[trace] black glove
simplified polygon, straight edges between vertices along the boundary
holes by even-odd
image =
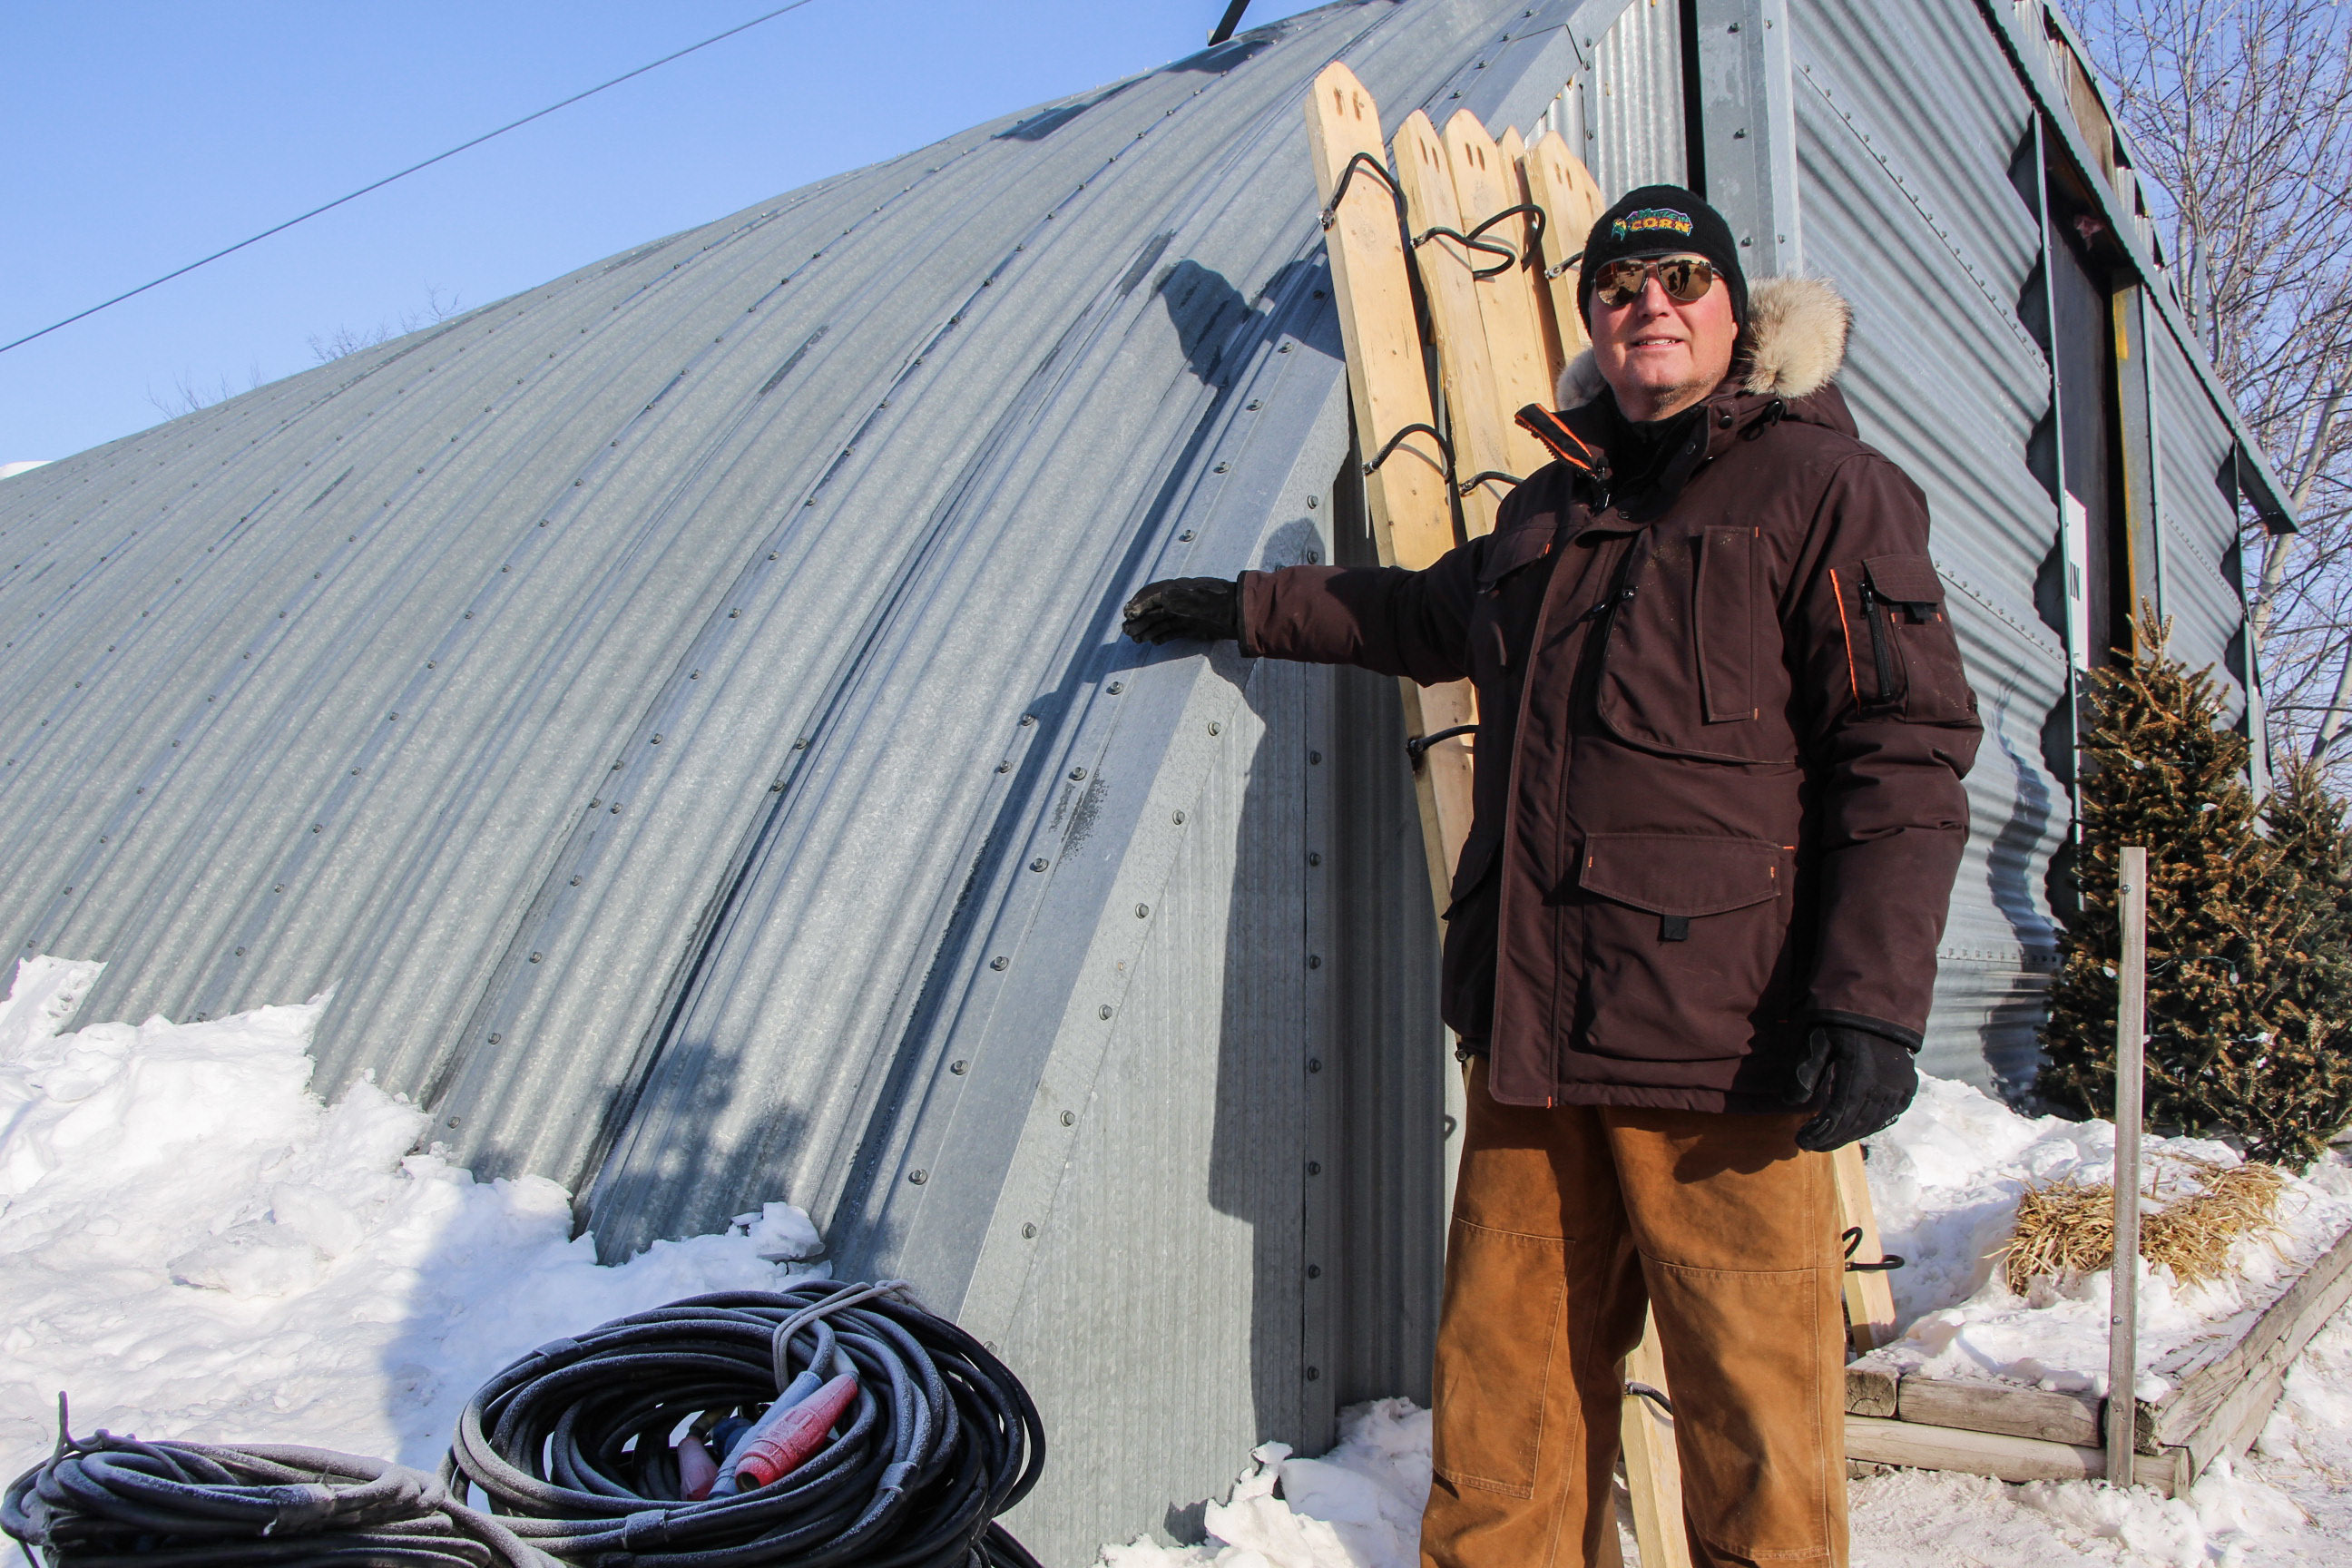
[[[1826,1152],[1885,1130],[1899,1118],[1916,1094],[1917,1076],[1911,1046],[1885,1036],[1838,1024],[1816,1024],[1809,1033],[1805,1052],[1794,1066],[1792,1105],[1811,1105],[1822,1089],[1816,1112],[1796,1131],[1795,1142],[1801,1150]]]
[[[1238,582],[1216,578],[1176,578],[1150,583],[1129,600],[1124,608],[1123,631],[1128,637],[1158,645],[1178,638],[1238,639],[1241,634],[1241,609]]]

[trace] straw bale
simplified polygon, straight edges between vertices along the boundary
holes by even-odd
[[[2144,1192],[2139,1253],[2152,1264],[2168,1267],[2182,1285],[2206,1284],[2231,1273],[2231,1253],[2240,1240],[2251,1236],[2274,1237],[2281,1231],[2274,1214],[2285,1180],[2277,1167],[2256,1162],[2231,1164],[2181,1154],[2161,1154],[2153,1160]],[[2021,1295],[2038,1275],[2067,1279],[2110,1268],[2115,1254],[2113,1186],[2062,1178],[2025,1191],[2019,1202],[2016,1227],[2002,1256],[2005,1280],[2011,1291]]]

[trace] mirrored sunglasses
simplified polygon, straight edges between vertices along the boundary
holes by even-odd
[[[1612,308],[1622,307],[1640,295],[1651,277],[1656,277],[1669,298],[1678,303],[1690,304],[1707,295],[1717,275],[1712,266],[1704,259],[1677,257],[1645,260],[1626,258],[1606,263],[1595,274],[1594,299]]]

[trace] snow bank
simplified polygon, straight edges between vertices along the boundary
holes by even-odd
[[[1351,1408],[1342,1414],[1340,1444],[1320,1459],[1293,1458],[1287,1445],[1267,1442],[1253,1451],[1254,1467],[1239,1478],[1227,1502],[1208,1504],[1202,1521],[1211,1541],[1192,1547],[1164,1548],[1142,1537],[1128,1546],[1106,1545],[1100,1558],[1111,1568],[1418,1568],[1419,1522],[1432,1480],[1430,1414],[1403,1399],[1391,1398]]]
[[[269,1007],[209,1023],[104,1024],[61,1034],[101,965],[37,957],[22,963],[0,1016],[0,1484],[43,1457],[52,1444],[57,1393],[70,1393],[75,1427],[195,1439],[302,1442],[434,1467],[467,1397],[502,1363],[547,1340],[676,1299],[722,1289],[769,1289],[808,1268],[768,1261],[814,1252],[817,1236],[803,1213],[775,1203],[729,1234],[655,1246],[620,1268],[598,1267],[591,1237],[572,1238],[569,1194],[538,1177],[481,1184],[436,1153],[412,1153],[426,1123],[418,1109],[362,1082],[331,1107],[309,1091],[309,1045],[323,1004]]]
[[[2025,1187],[2063,1178],[2105,1184],[2114,1177],[2113,1124],[2024,1118],[1969,1085],[1925,1078],[1914,1105],[1891,1130],[1867,1142],[1870,1181],[1884,1247],[1907,1262],[1891,1276],[1906,1338],[1868,1358],[1875,1364],[1955,1379],[2005,1379],[2060,1391],[2105,1393],[2110,1273],[2102,1270],[2073,1282],[2038,1281],[2023,1298],[2009,1291],[1998,1262]],[[2299,1271],[2352,1225],[2352,1170],[2326,1162],[2289,1179],[2278,1210],[2281,1236],[2242,1239],[2232,1253],[2235,1276],[2203,1287],[2183,1287],[2167,1268],[2139,1263],[2139,1397],[2158,1398],[2179,1369],[2210,1340],[2240,1335]],[[2232,1165],[2239,1158],[2228,1146],[2204,1139],[2144,1139],[2145,1159],[2183,1156]]]

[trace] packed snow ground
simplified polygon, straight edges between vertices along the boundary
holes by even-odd
[[[730,1234],[656,1246],[622,1267],[598,1267],[590,1238],[572,1239],[569,1194],[541,1178],[480,1183],[435,1153],[411,1154],[425,1124],[422,1111],[362,1082],[329,1108],[309,1091],[310,1037],[323,1004],[271,1007],[209,1023],[102,1024],[60,1034],[101,966],[40,957],[24,962],[0,1016],[0,1485],[45,1457],[54,1439],[57,1394],[70,1394],[74,1427],[194,1439],[309,1443],[435,1468],[466,1399],[496,1370],[527,1350],[584,1326],[709,1290],[773,1287],[795,1268],[761,1257],[813,1252],[817,1236],[804,1215],[780,1203]],[[0,1563],[23,1560],[0,1541]]]
[[[413,1153],[425,1125],[419,1110],[363,1082],[330,1107],[310,1091],[311,1035],[325,1003],[273,1007],[209,1023],[68,1026],[100,966],[42,957],[24,962],[0,1014],[0,1483],[47,1454],[58,1390],[72,1394],[75,1426],[191,1438],[305,1442],[433,1466],[469,1392],[514,1355],[582,1326],[697,1293],[779,1284],[818,1243],[805,1215],[772,1203],[726,1235],[659,1244],[620,1267],[598,1267],[589,1238],[572,1239],[569,1195],[542,1179],[479,1183],[436,1153]],[[2352,1556],[2352,1317],[2324,1331],[2292,1372],[2281,1408],[2249,1459],[2177,1502],[2084,1484],[2013,1488],[1973,1478],[1907,1473],[1853,1484],[1853,1529],[1858,1568],[1909,1568],[1925,1549],[1965,1568],[2147,1563],[2315,1566]],[[2104,1372],[2104,1342],[2082,1329],[2104,1309],[2104,1276],[2025,1300],[2009,1295],[1990,1260],[2023,1184],[2067,1172],[2104,1181],[2113,1154],[2106,1128],[2021,1118],[1969,1088],[1929,1080],[1910,1115],[1874,1145],[1871,1171],[1887,1247],[1912,1260],[1895,1279],[1902,1315],[1922,1328],[1898,1352],[1947,1375],[2022,1375],[2064,1387]],[[1392,1399],[1350,1411],[1338,1449],[1316,1460],[1263,1446],[1228,1499],[1206,1509],[1204,1546],[1106,1546],[1112,1568],[1410,1568],[1430,1469],[1428,1415]],[[2217,1290],[2177,1291],[2161,1274],[2141,1286],[2154,1339],[2150,1377],[2202,1334],[2230,1331],[2329,1229],[2352,1219],[2352,1173],[2324,1166],[2290,1188],[2284,1258],[2248,1247],[2246,1280]]]

